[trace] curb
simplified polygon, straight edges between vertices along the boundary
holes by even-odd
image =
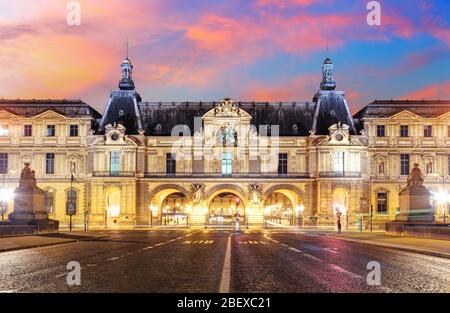
[[[63,245],[78,242],[95,239],[99,239],[104,238],[107,236],[103,236],[101,237],[93,237],[81,239],[68,239],[65,241],[61,242],[57,242],[40,244],[31,245],[14,247],[4,249],[0,249],[0,253],[29,249],[36,248],[46,247],[58,245]]]
[[[372,245],[385,248],[389,248],[403,251],[410,252],[427,255],[433,256],[450,259],[450,254],[446,253],[432,251],[415,248],[406,247],[402,246],[399,246],[395,244],[383,243],[375,242],[368,240],[364,240],[350,238],[340,237],[332,235],[327,235],[325,236],[340,240],[345,240],[351,242],[366,244]]]

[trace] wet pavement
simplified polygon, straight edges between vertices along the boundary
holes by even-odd
[[[367,293],[400,292],[449,292],[450,259],[342,240],[319,234],[288,231],[252,231],[238,232],[211,229],[207,230],[110,231],[97,232],[93,239],[59,245],[0,253],[0,292],[214,292],[253,292],[258,293],[275,292],[360,292]],[[81,268],[81,286],[69,286],[66,281],[68,273],[67,264],[72,261],[80,262]],[[368,267],[369,262],[378,262],[381,267],[381,285],[371,286],[366,282],[373,269]]]

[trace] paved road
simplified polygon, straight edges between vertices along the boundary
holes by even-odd
[[[253,231],[238,233],[225,230],[167,230],[163,231],[114,231],[104,232],[105,238],[48,247],[0,253],[0,291],[5,292],[220,292],[423,292],[449,292],[450,259],[441,258],[340,240],[319,235],[284,231]],[[71,261],[78,261],[82,266],[81,286],[68,286],[66,282],[67,264]],[[369,272],[366,267],[369,261],[378,261],[381,266],[381,286],[368,286],[366,279]]]

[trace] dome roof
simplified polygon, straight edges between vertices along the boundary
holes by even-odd
[[[330,58],[327,57],[324,61],[324,64],[333,64],[333,63]]]

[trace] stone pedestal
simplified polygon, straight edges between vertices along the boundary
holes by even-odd
[[[430,192],[423,186],[413,186],[407,188],[400,192],[400,213],[396,216],[395,221],[398,222],[434,222],[434,213],[430,204]]]
[[[45,208],[45,195],[44,191],[36,187],[34,188],[17,188],[14,193],[14,212],[9,215],[9,219],[12,221],[48,220],[48,215]]]

